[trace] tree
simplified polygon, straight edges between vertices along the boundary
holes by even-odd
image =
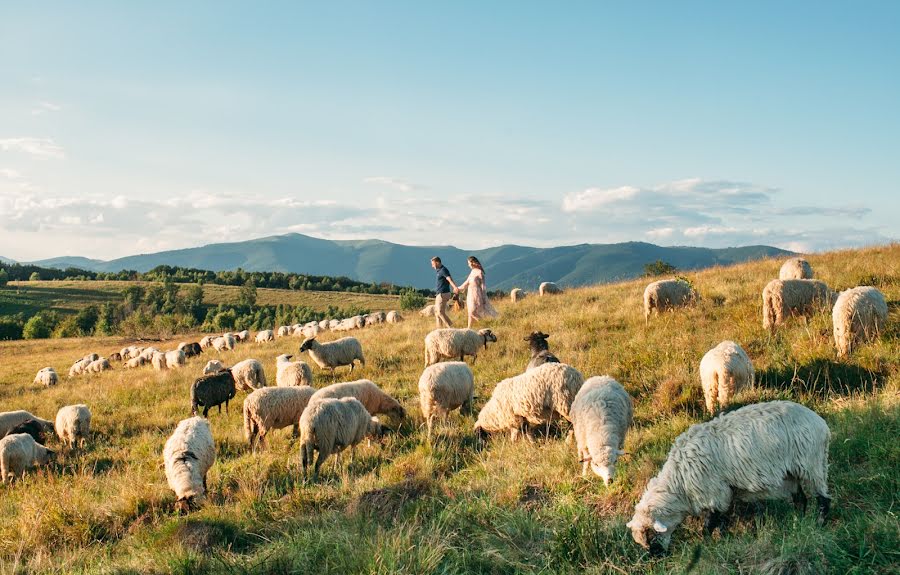
[[[35,271],[30,275],[29,280],[30,281],[39,281],[41,280],[41,276],[39,272]]]
[[[675,266],[662,260],[656,260],[655,262],[649,263],[644,265],[644,275],[648,277],[673,274],[677,269]]]
[[[53,312],[40,312],[28,320],[25,324],[23,330],[23,337],[26,339],[34,339],[49,338],[59,320]]]
[[[0,287],[2,287],[6,285],[9,279],[9,275],[7,271],[4,269],[0,268]]]
[[[251,309],[256,305],[257,297],[257,292],[255,284],[252,278],[249,278],[240,289],[238,303],[242,307]]]
[[[399,301],[401,309],[406,310],[416,310],[425,306],[427,302],[426,298],[419,293],[415,289],[409,288],[411,289],[401,290]]]

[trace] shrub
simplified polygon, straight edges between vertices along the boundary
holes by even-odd
[[[23,337],[26,339],[36,339],[49,338],[59,322],[59,316],[54,312],[40,312],[28,320],[23,327]]]
[[[426,305],[427,299],[414,289],[401,290],[399,300],[400,308],[404,310],[416,310],[421,308]]]
[[[675,266],[662,260],[656,260],[655,262],[649,263],[644,265],[644,274],[646,277],[650,277],[673,274],[677,269]]]

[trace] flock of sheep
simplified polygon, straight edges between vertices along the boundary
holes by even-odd
[[[805,510],[807,496],[816,496],[820,522],[828,514],[827,458],[830,433],[825,420],[807,408],[787,400],[752,404],[690,427],[676,439],[659,474],[650,480],[627,525],[637,543],[651,550],[667,549],[673,530],[689,515],[707,515],[707,529],[715,529],[735,499],[791,498],[800,510]],[[324,460],[349,448],[351,463],[358,443],[388,431],[377,416],[401,419],[407,415],[400,403],[367,378],[314,389],[312,368],[283,354],[276,359],[276,387],[268,387],[261,363],[251,358],[227,368],[214,359],[190,388],[192,413],[204,412],[180,422],[164,447],[165,475],[177,498],[176,507],[187,512],[206,496],[206,474],[215,461],[216,450],[207,418],[210,408],[227,406],[238,390],[250,391],[243,403],[243,430],[252,452],[264,446],[268,433],[289,426],[298,437],[302,473],[315,481]],[[481,439],[508,433],[513,440],[539,429],[571,424],[567,440],[574,442],[583,476],[591,472],[611,483],[633,418],[633,400],[621,384],[608,375],[587,378],[549,350],[547,333],[536,331],[525,337],[532,354],[524,372],[499,382],[477,416],[473,431]],[[794,257],[763,290],[763,328],[772,330],[793,315],[806,315],[830,305],[837,353],[847,355],[861,342],[873,339],[884,328],[888,310],[882,293],[865,285],[837,294],[813,276],[808,262]],[[475,358],[498,338],[492,331],[448,328],[430,331],[424,338],[424,369],[418,382],[420,407],[431,439],[434,423],[458,408],[464,415],[474,412],[475,377],[465,358]],[[84,405],[61,408],[54,425],[22,411],[0,414],[0,456],[4,481],[52,458],[52,452],[41,446],[41,433],[53,429],[66,444],[82,443],[89,433],[90,411]],[[381,313],[260,331],[254,341],[264,344],[278,336],[304,336],[299,352],[306,352],[323,371],[365,362],[362,346],[354,336],[321,343],[316,338],[323,330],[339,331],[401,320],[398,313]],[[754,385],[754,367],[739,343],[724,340],[700,359],[700,377],[707,411],[712,415],[728,406],[739,392]],[[249,332],[206,337],[197,344],[185,343],[170,352],[126,347],[116,359],[128,361],[143,357],[157,369],[180,368],[186,357],[209,347],[225,351],[250,338]],[[691,304],[698,296],[687,280],[677,279],[651,282],[643,293],[644,318]],[[51,368],[44,368],[36,375],[35,382],[53,386],[59,378]],[[91,354],[78,361],[69,375],[80,373],[102,359]],[[541,287],[541,295],[560,291],[553,285]],[[512,302],[521,299],[522,291],[513,289]]]

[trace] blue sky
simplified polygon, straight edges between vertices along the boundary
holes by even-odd
[[[0,255],[22,260],[72,254],[103,258],[294,232],[329,238],[378,238],[410,244],[453,244],[469,249],[510,242],[541,246],[638,240],[668,245],[728,246],[762,243],[806,251],[888,242],[897,237],[900,203],[900,3],[622,3],[419,3],[95,3],[1,2],[0,7]]]

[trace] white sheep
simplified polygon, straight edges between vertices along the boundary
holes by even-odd
[[[173,350],[171,351],[165,352],[164,356],[167,368],[172,369],[183,367],[186,362],[186,357],[183,350]]]
[[[46,387],[54,386],[58,384],[59,378],[57,373],[53,367],[45,367],[38,371],[34,379],[33,383],[37,385],[42,385]]]
[[[266,387],[254,391],[247,396],[243,404],[243,416],[245,437],[248,441],[252,451],[263,445],[268,432],[293,425],[293,436],[297,437],[300,417],[316,390],[310,386],[299,385],[290,387]]]
[[[333,331],[337,329],[341,322],[340,320],[336,319],[330,319],[328,322],[327,326],[328,330]]]
[[[147,363],[151,362],[153,355],[160,352],[160,350],[156,348],[151,346],[152,347],[147,347],[142,349],[138,357],[143,358]]]
[[[211,347],[212,347],[212,343],[215,338],[216,337],[211,335],[207,335],[202,337],[199,343],[202,351]]]
[[[474,376],[468,365],[464,362],[445,362],[426,367],[420,377],[418,384],[420,406],[427,425],[427,436],[431,438],[433,423],[436,418],[444,418],[452,411],[459,408],[462,415],[471,415],[474,396]]]
[[[797,257],[786,260],[779,270],[779,279],[783,280],[792,279],[813,279],[813,271],[808,261],[802,258]]]
[[[838,295],[822,281],[807,279],[793,279],[791,280],[772,280],[765,287],[762,293],[762,304],[763,328],[772,331],[793,314],[807,316],[832,305]]]
[[[673,530],[688,516],[710,512],[706,527],[710,532],[718,526],[722,513],[728,510],[734,498],[745,501],[792,497],[799,508],[805,510],[806,495],[816,493],[820,520],[824,520],[830,506],[827,483],[828,451],[830,432],[825,421],[806,407],[787,401],[773,401],[750,405],[719,416],[708,422],[693,425],[676,439],[659,474],[650,480],[628,526],[636,543],[648,549],[667,550]]]
[[[112,369],[111,365],[107,359],[103,357],[93,361],[84,367],[84,373],[98,373]]]
[[[217,351],[233,350],[235,346],[235,340],[233,334],[227,333],[212,340],[212,344],[213,348]]]
[[[255,343],[261,343],[270,342],[275,340],[275,336],[273,330],[266,329],[258,332],[255,337]]]
[[[209,360],[203,370],[203,374],[206,375],[216,373],[224,369],[224,365],[218,360]]]
[[[371,416],[362,403],[353,397],[345,397],[340,399],[326,398],[310,401],[299,420],[301,461],[304,477],[308,476],[308,467],[313,461],[314,452],[318,451],[312,475],[313,481],[317,480],[320,466],[325,459],[333,453],[339,453],[349,446],[351,450],[350,465],[354,462],[356,445],[365,437],[381,434],[381,427],[377,418]]]
[[[526,297],[526,292],[519,288],[513,288],[510,293],[510,301],[513,303],[520,301]]]
[[[351,374],[354,368],[354,362],[358,360],[362,366],[366,364],[360,341],[353,337],[344,337],[331,342],[321,343],[314,338],[309,338],[303,341],[299,349],[300,353],[307,351],[314,362],[322,369],[329,369],[333,372],[336,367],[349,365]]]
[[[142,366],[148,362],[148,360],[142,356],[137,356],[139,357],[134,357],[126,361],[122,366],[127,369],[132,369],[137,368]]]
[[[729,340],[720,343],[705,354],[701,360],[699,369],[701,382],[705,400],[706,409],[710,414],[714,414],[717,400],[720,409],[727,407],[738,393],[753,386],[755,375],[754,368],[749,357],[740,345]]]
[[[475,425],[475,433],[484,440],[490,433],[510,432],[512,440],[516,440],[520,433],[528,430],[528,425],[537,426],[553,423],[562,418],[570,421],[570,408],[583,383],[583,376],[573,367],[560,363],[547,363],[514,377],[506,379],[497,384],[490,399],[481,410]]]
[[[386,313],[383,311],[379,311],[370,313],[364,317],[364,326],[376,325],[381,324],[386,322]]]
[[[328,319],[324,319],[320,321],[319,320],[318,325],[320,331],[324,331],[329,329],[329,325],[330,321]]]
[[[425,317],[433,317],[436,313],[435,304],[428,304],[422,308],[419,312],[419,314]]]
[[[150,359],[150,362],[154,370],[163,371],[167,369],[167,363],[165,353],[161,352],[154,352]]]
[[[248,341],[250,336],[249,330],[242,330],[234,335],[236,342],[244,343]]]
[[[70,377],[83,374],[88,365],[100,358],[99,354],[92,353],[87,355],[75,362],[74,362],[69,371],[69,375]]]
[[[645,321],[649,322],[652,311],[656,310],[657,315],[667,310],[688,305],[696,299],[696,294],[689,282],[682,279],[668,279],[653,282],[647,285],[643,294],[643,302]]]
[[[238,390],[252,391],[267,385],[266,379],[262,364],[257,359],[247,359],[233,365],[231,370],[235,380],[235,385]]]
[[[608,485],[614,478],[617,458],[625,453],[623,449],[627,430],[631,426],[633,417],[633,400],[619,382],[609,376],[590,377],[583,383],[571,406],[570,414],[579,457],[582,464],[582,476],[586,478],[589,468]]]
[[[291,334],[291,326],[283,325],[284,326],[279,326],[276,333],[278,337],[283,337],[290,336]]]
[[[185,513],[203,501],[206,495],[207,489],[206,477],[216,458],[215,446],[208,421],[204,417],[196,416],[181,421],[165,444],[163,453],[167,483],[175,493],[177,498],[175,509]]]
[[[888,308],[883,294],[875,288],[870,286],[860,286],[841,292],[832,310],[833,332],[835,344],[839,356],[849,355],[857,342],[864,341],[870,341],[876,338],[883,329],[888,317]]]
[[[11,482],[16,478],[24,475],[25,471],[35,466],[49,463],[53,460],[55,453],[35,441],[31,435],[24,433],[18,433],[5,436],[0,441],[0,474],[4,483]]]
[[[395,324],[404,321],[404,319],[398,311],[394,310],[387,312],[385,319],[387,323]]]
[[[354,397],[363,404],[371,415],[382,414],[401,419],[405,416],[405,411],[398,401],[386,393],[370,380],[363,379],[354,381],[337,383],[319,389],[311,401],[327,398],[339,399],[345,397]]]
[[[143,349],[142,347],[132,345],[127,347],[122,348],[119,352],[122,360],[128,360],[139,355]]]
[[[556,284],[552,282],[542,282],[539,286],[539,296],[543,297],[544,295],[553,294],[558,294],[562,293],[562,289]]]
[[[464,361],[465,356],[472,356],[474,362],[477,358],[478,351],[482,348],[487,349],[488,342],[496,342],[497,338],[490,329],[482,329],[477,332],[471,329],[443,328],[430,331],[425,338],[425,368],[444,359],[450,359]]]
[[[76,441],[82,449],[90,434],[91,413],[88,407],[83,404],[78,404],[61,407],[57,413],[54,427],[57,435],[62,443],[70,448],[74,448]]]
[[[53,422],[40,418],[24,410],[18,410],[7,412],[0,412],[0,438],[8,435],[13,429],[29,420],[34,420],[40,424],[44,430],[49,432],[53,430]]]
[[[289,386],[313,386],[313,376],[311,368],[306,362],[300,361],[294,362],[290,361],[293,356],[289,354],[281,354],[276,359],[276,383],[278,387]]]

